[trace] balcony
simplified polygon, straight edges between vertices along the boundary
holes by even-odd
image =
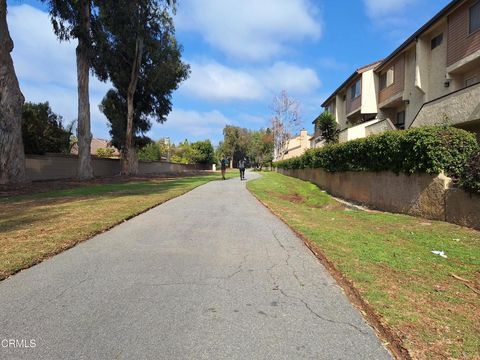
[[[422,107],[412,123],[411,127],[417,127],[445,123],[458,127],[467,129],[478,133],[480,129],[480,83],[478,83],[425,103]]]
[[[380,120],[377,122],[367,126],[366,127],[365,132],[366,130],[366,136],[374,135],[383,133],[390,130],[397,130],[397,127],[392,123],[390,119],[386,118],[388,119]]]
[[[371,135],[367,132],[367,128],[373,125],[382,121],[378,119],[374,119],[351,127],[350,127],[343,130],[339,133],[339,142],[342,143],[352,140],[360,138],[364,138],[369,135]]]

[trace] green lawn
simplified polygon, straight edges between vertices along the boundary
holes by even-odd
[[[351,282],[381,318],[399,337],[414,358],[426,359],[461,358],[480,359],[480,297],[473,289],[480,289],[480,232],[447,223],[427,220],[404,215],[378,212],[366,212],[347,208],[333,199],[314,184],[275,173],[263,173],[262,178],[248,183],[248,187],[255,195],[293,228],[315,244],[323,253]],[[447,255],[446,259],[431,253],[432,250],[442,250]],[[456,279],[452,274],[467,281]]]
[[[82,241],[152,207],[189,191],[210,181],[220,179],[220,172],[209,175],[168,179],[152,179],[122,183],[109,183],[76,187],[70,189],[9,197],[0,199],[0,280],[22,269],[29,267]],[[231,178],[238,174],[229,171],[226,177]]]

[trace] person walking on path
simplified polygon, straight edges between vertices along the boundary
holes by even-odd
[[[221,170],[222,178],[223,180],[227,179],[225,177],[225,175],[227,164],[227,160],[224,158],[222,158],[221,163]]]
[[[244,180],[245,178],[245,165],[246,161],[244,157],[243,159],[240,159],[238,163],[238,167],[240,171],[240,176],[241,180]]]

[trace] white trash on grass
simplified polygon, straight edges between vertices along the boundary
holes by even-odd
[[[445,255],[444,251],[432,250],[431,252],[436,255],[438,255],[444,258],[447,258],[447,255]]]

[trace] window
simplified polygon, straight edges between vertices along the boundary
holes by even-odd
[[[469,13],[469,20],[470,20],[469,24],[470,34],[480,29],[480,1],[479,1],[471,7]]]
[[[437,36],[433,38],[432,37],[431,44],[431,48],[432,50],[441,45],[443,41],[443,33],[442,33]]]
[[[360,96],[361,94],[361,80],[358,80],[353,86],[352,84],[351,91],[351,99],[354,99]]]
[[[405,129],[405,111],[400,111],[402,112],[398,112],[396,116],[396,126],[400,129]]]
[[[390,86],[394,83],[394,67],[391,67],[389,70],[380,76],[380,90],[382,90]]]

